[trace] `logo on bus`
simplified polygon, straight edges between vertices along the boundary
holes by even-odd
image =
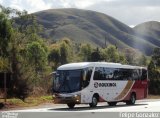
[[[102,87],[115,87],[116,85],[116,83],[101,83],[95,82],[94,85],[95,88]]]
[[[95,88],[98,88],[98,82],[95,82],[94,85]]]

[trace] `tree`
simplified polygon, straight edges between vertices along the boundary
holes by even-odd
[[[91,60],[89,61],[98,62],[96,61],[101,61],[101,56],[99,48],[97,46],[97,49],[91,53]]]
[[[27,50],[28,60],[30,63],[31,64],[34,66],[35,70],[35,71],[38,75],[38,70],[39,72],[42,68],[43,70],[44,65],[46,65],[47,59],[47,53],[44,47],[38,42],[34,42],[36,41],[33,42],[28,44],[27,46]]]
[[[142,54],[139,59],[139,61],[138,65],[141,66],[146,66],[147,64],[147,60],[146,56]]]
[[[149,66],[148,64],[149,78],[155,79],[159,79],[160,77],[160,48],[156,48],[155,47],[154,52],[151,59]]]
[[[156,48],[155,47],[154,52],[152,56],[151,60],[148,66],[148,73],[150,81],[149,89],[149,93],[154,94],[160,94],[159,90],[160,92],[160,86],[159,88],[160,82],[160,48]]]
[[[0,56],[0,72],[4,72],[2,71],[8,72],[10,70],[8,60],[7,58],[4,58]]]
[[[112,45],[111,45],[106,48],[102,50],[102,56],[105,61],[110,62],[119,62],[119,55],[118,51],[116,47]]]
[[[27,96],[29,92],[27,92],[29,89],[30,85],[28,85],[28,80],[31,80],[31,78],[35,78],[33,76],[35,72],[33,70],[34,67],[37,73],[46,65],[47,61],[48,60],[45,60],[47,54],[44,54],[44,52],[48,52],[44,42],[40,38],[37,34],[39,26],[35,23],[34,17],[33,19],[32,15],[27,15],[27,12],[20,12],[14,9],[8,8],[7,9],[1,6],[0,6],[2,11],[0,14],[0,62],[3,63],[7,63],[9,69],[6,69],[6,66],[2,66],[1,69],[6,70],[13,73],[12,74],[12,79],[13,77],[11,84],[12,84],[8,90],[8,95],[11,97],[16,97],[20,98],[24,100],[26,96]],[[35,61],[35,59],[40,57],[41,63],[40,63],[39,59],[36,59],[37,65],[39,65],[33,67],[33,61]],[[33,55],[35,54],[34,52],[32,56],[31,53],[34,49],[39,51],[37,55]],[[38,55],[42,55],[45,57],[43,57]],[[22,22],[17,22],[20,21]]]
[[[8,62],[9,60],[8,59],[9,53],[10,49],[9,51],[9,46],[11,39],[11,37],[13,33],[13,29],[11,25],[11,23],[8,18],[6,14],[2,12],[0,12],[0,64],[1,62],[0,66],[0,70],[3,71],[11,71],[9,67],[9,62]],[[0,8],[3,8],[4,9],[1,5]]]
[[[119,61],[118,62],[123,64],[127,64],[127,61],[124,53],[119,53]]]
[[[61,57],[60,52],[60,48],[58,44],[52,44],[50,47],[49,55],[48,56],[48,60],[50,64],[51,67],[52,65],[52,69],[55,70],[58,66],[60,63],[60,59]]]
[[[40,79],[40,75],[42,75],[43,78],[43,70],[45,69],[47,62],[47,52],[41,43],[36,41],[34,41],[30,43],[27,46],[26,53],[27,51],[27,58],[28,62],[31,62],[28,64],[34,68],[34,77],[31,79],[30,77],[30,81],[33,82],[32,85],[33,89],[35,89],[35,87],[39,86]]]
[[[22,78],[21,63],[20,65],[21,61],[21,57],[19,53],[21,49],[20,49],[22,42],[21,44],[22,35],[19,33],[17,31],[12,25],[12,19],[11,19],[9,14],[10,14],[12,10],[10,9],[6,9],[3,7],[2,11],[0,14],[0,58],[5,61],[2,62],[6,62],[5,60],[7,60],[8,62],[7,61],[8,66],[4,66],[6,67],[2,69],[12,73],[12,77],[10,89],[9,87],[8,92],[8,96],[10,97],[12,96],[17,97],[23,100],[27,96],[27,92],[26,91],[28,90],[27,86],[27,82],[23,79]],[[22,88],[23,85],[23,90]]]
[[[73,47],[71,42],[70,39],[66,38],[64,38],[60,41],[56,42],[56,43],[51,45],[50,47],[50,51],[48,56],[48,60],[50,64],[52,67],[52,69],[56,69],[59,65],[65,64],[72,61],[73,54],[73,50],[72,47]]]
[[[159,68],[160,66],[160,48],[155,48],[154,51],[154,53],[152,57],[152,60],[157,68]]]
[[[128,64],[130,64],[130,65],[139,65],[142,64],[142,61],[145,61],[140,59],[145,59],[142,57],[142,53],[139,52],[139,51],[131,48],[127,48],[124,50],[125,56]],[[141,62],[140,62],[141,61]],[[144,62],[143,63],[144,63]]]
[[[3,12],[0,12],[0,55],[1,57],[5,57],[9,56],[9,43],[10,43],[13,30],[12,25],[11,27],[11,22],[10,21],[7,17]]]
[[[80,54],[81,56],[83,61],[90,61],[91,59],[92,48],[90,44],[82,44],[80,48]]]
[[[69,62],[68,58],[69,56],[69,46],[64,42],[62,42],[60,46],[60,62],[61,64],[65,64]]]

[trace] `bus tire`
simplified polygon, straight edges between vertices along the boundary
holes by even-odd
[[[92,107],[96,107],[98,102],[98,99],[96,95],[95,94],[92,98],[92,102],[89,104],[91,108]]]
[[[130,97],[130,100],[125,103],[128,105],[134,105],[136,100],[136,94],[134,93],[132,93]]]
[[[108,102],[108,105],[111,106],[116,106],[117,102]]]
[[[73,109],[75,105],[75,103],[67,103],[67,106],[71,109]]]

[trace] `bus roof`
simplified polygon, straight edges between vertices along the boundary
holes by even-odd
[[[135,66],[127,65],[123,65],[119,63],[115,63],[105,62],[79,62],[77,63],[73,63],[65,64],[57,68],[59,69],[56,70],[67,70],[82,69],[88,67],[104,67],[119,68],[125,68],[136,69],[134,68],[140,69],[145,67]]]

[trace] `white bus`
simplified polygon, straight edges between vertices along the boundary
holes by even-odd
[[[67,104],[69,108],[74,108],[75,104],[89,104],[91,108],[92,107],[96,107],[98,102],[108,102],[109,106],[113,106],[117,104],[117,102],[126,102],[127,105],[135,104],[136,99],[142,99],[147,97],[148,89],[148,79],[147,68],[141,67],[136,66],[124,65],[118,63],[96,62],[82,62],[80,63],[72,63],[63,65],[57,68],[57,69],[53,83],[53,97],[54,103],[61,104]]]

